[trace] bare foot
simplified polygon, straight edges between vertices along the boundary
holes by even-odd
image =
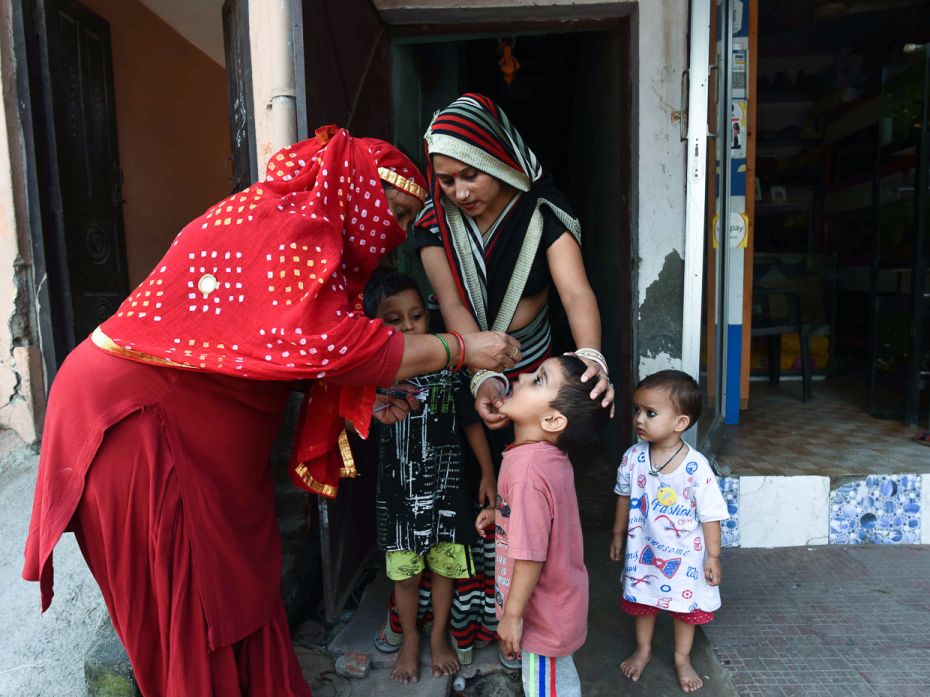
[[[703,684],[702,680],[693,667],[688,656],[681,657],[676,655],[674,661],[677,674],[682,691],[686,693],[694,692],[702,688]]]
[[[430,642],[431,646],[432,668],[434,677],[453,675],[459,670],[460,666],[456,653],[450,645],[445,633],[432,632]]]
[[[626,677],[635,682],[638,681],[643,670],[651,659],[651,650],[647,649],[646,650],[638,649],[631,656],[620,664],[620,669]]]
[[[411,682],[418,682],[419,678],[419,635],[414,632],[404,633],[404,640],[398,652],[390,677],[397,682],[401,684],[407,684]]]

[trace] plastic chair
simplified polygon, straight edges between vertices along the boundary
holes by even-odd
[[[795,333],[799,335],[802,372],[802,398],[805,403],[811,398],[812,378],[812,360],[810,342],[813,325],[802,320],[800,295],[796,290],[788,288],[753,287],[753,314],[751,336],[768,337],[769,382],[773,385],[779,385],[780,378],[781,335]],[[771,300],[776,297],[784,298],[784,304],[787,309],[787,314],[773,315]]]

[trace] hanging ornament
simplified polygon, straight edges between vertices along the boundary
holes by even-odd
[[[498,43],[498,53],[502,56],[498,62],[505,83],[509,86],[511,85],[517,72],[521,67],[518,61],[512,52],[516,40],[512,39],[510,44],[502,40]]]

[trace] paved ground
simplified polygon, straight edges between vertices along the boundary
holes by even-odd
[[[0,636],[0,697],[82,697],[85,693],[83,675],[84,652],[92,640],[95,630],[106,615],[101,595],[81,556],[72,534],[66,534],[55,550],[56,597],[45,615],[40,614],[39,585],[23,581],[20,576],[23,559],[23,548],[31,510],[38,455],[10,432],[0,429],[0,590],[0,617],[4,620]]]
[[[683,694],[679,689],[671,658],[672,630],[670,621],[660,622],[654,644],[654,657],[639,683],[630,683],[618,670],[619,662],[630,654],[634,648],[632,620],[622,615],[617,605],[619,590],[619,565],[608,560],[609,535],[603,529],[585,534],[585,550],[591,585],[591,605],[588,640],[576,656],[576,663],[586,697],[624,697],[641,695],[651,697],[678,697]],[[445,697],[450,694],[465,697],[505,696],[522,694],[516,673],[509,680],[497,660],[496,646],[478,651],[474,663],[460,673],[466,680],[466,687],[454,691],[451,679],[435,679],[428,673],[428,654],[425,647],[421,654],[422,678],[415,690],[392,682],[388,677],[394,656],[377,652],[372,646],[371,633],[382,619],[390,585],[381,577],[368,588],[355,617],[329,646],[330,651],[340,654],[349,650],[370,655],[373,670],[368,677],[355,683],[358,687],[351,694],[376,694],[380,697]],[[704,678],[706,686],[704,694],[710,697],[728,697],[736,695],[729,677],[703,637],[699,634],[694,653],[694,666]]]
[[[928,697],[930,688],[930,547],[873,545],[724,550],[723,607],[696,643],[694,663],[705,680],[704,696],[717,697]],[[632,623],[616,610],[615,565],[606,560],[607,533],[589,530],[586,537],[586,557],[592,581],[588,641],[576,658],[586,697],[642,695],[650,697],[676,697],[680,694],[670,661],[671,629],[668,622],[660,622],[655,644],[655,657],[636,686],[626,681],[615,667],[632,650]],[[387,586],[381,583],[374,586],[355,622],[332,648],[372,654],[375,667],[371,677],[355,683],[360,690],[388,697],[421,696],[440,697],[450,694],[450,681],[425,678],[415,691],[393,685],[386,679],[391,657],[373,652],[368,635],[382,612]],[[494,694],[503,697],[511,692],[483,690],[474,668],[464,673],[469,679],[465,690],[457,693],[468,697]],[[492,650],[479,651],[478,668],[483,676],[498,669]]]
[[[930,546],[825,546],[767,550],[724,550],[724,606],[696,645],[695,664],[707,682],[702,694],[708,697],[876,697],[928,697],[930,688]],[[40,616],[38,588],[19,579],[37,457],[34,452],[0,431],[0,612],[5,624],[0,639],[0,697],[83,697],[83,654],[104,614],[100,596],[70,534],[56,549],[56,598],[48,614]],[[588,642],[576,658],[587,697],[641,695],[652,697],[680,696],[669,659],[670,633],[667,623],[660,624],[656,642],[656,657],[637,686],[627,682],[615,667],[632,649],[632,624],[616,610],[618,567],[606,558],[610,495],[599,470],[608,468],[593,462],[579,479],[579,493],[585,510],[586,556],[592,583]],[[449,695],[451,682],[427,677],[416,690],[397,687],[384,679],[391,661],[379,656],[374,676],[358,682],[335,675],[330,658],[317,650],[299,648],[302,663],[316,686],[318,697],[365,694],[404,697]],[[516,685],[499,672],[493,648],[478,656],[483,678],[470,677],[460,694],[470,697],[506,697]],[[374,654],[369,638],[375,615],[363,620],[360,612],[359,648]],[[372,594],[374,615],[382,614],[384,590]]]
[[[876,697],[927,697],[930,688],[930,546],[823,546],[766,550],[740,549],[724,550],[724,604],[715,622],[707,627],[707,635],[718,658],[724,663],[742,697]]]

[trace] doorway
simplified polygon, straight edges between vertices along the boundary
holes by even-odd
[[[551,32],[511,32],[505,27],[494,34],[395,38],[391,46],[394,128],[394,141],[426,171],[422,138],[433,115],[467,91],[482,93],[498,103],[535,153],[558,188],[565,192],[581,222],[583,258],[601,313],[603,348],[617,392],[617,416],[605,436],[606,452],[617,456],[632,441],[628,400],[632,385],[632,248],[630,230],[630,115],[628,57],[629,47],[628,25],[614,23],[613,28],[601,31]],[[572,337],[555,293],[551,293],[554,353],[574,349]],[[424,280],[415,253],[405,247],[398,253],[398,266]],[[499,64],[505,44],[521,66],[508,85]]]

